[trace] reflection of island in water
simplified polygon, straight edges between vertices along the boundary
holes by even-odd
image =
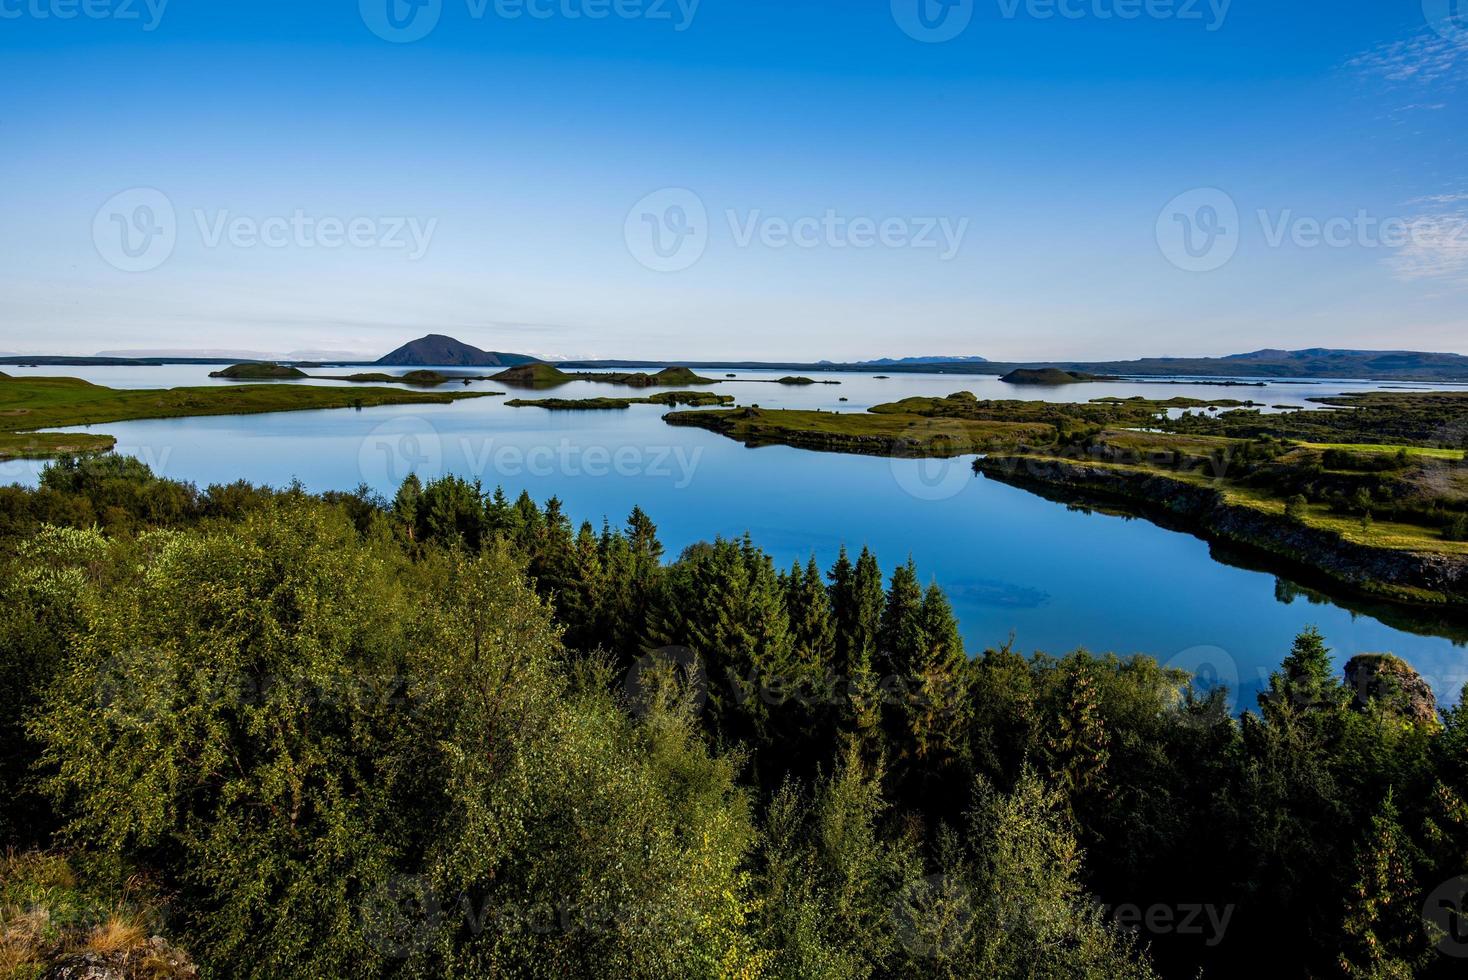
[[[998,580],[983,579],[954,583],[945,587],[951,599],[962,601],[966,604],[1007,609],[1037,609],[1051,600],[1050,594],[1042,590]]]
[[[1212,541],[1180,521],[1168,520],[1165,512],[1148,513],[1144,516],[1110,500],[1102,503],[1071,492],[1040,484],[1027,485],[1026,491],[1067,506],[1070,510],[1091,513],[1100,513],[1129,520],[1144,520],[1169,530],[1188,534],[1208,542],[1211,557],[1223,564],[1277,577],[1276,597],[1286,605],[1302,597],[1313,604],[1337,606],[1355,615],[1365,615],[1395,629],[1415,635],[1447,639],[1455,646],[1468,648],[1468,611],[1456,606],[1417,606],[1378,600],[1344,588],[1319,572],[1275,555],[1237,544]]]

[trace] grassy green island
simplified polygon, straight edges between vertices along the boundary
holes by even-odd
[[[282,380],[303,379],[309,376],[298,368],[271,363],[259,362],[248,362],[233,365],[222,370],[209,373],[211,378],[235,380]]]
[[[709,392],[676,391],[636,398],[597,397],[581,399],[548,398],[538,399],[512,399],[505,404],[514,407],[537,407],[552,410],[623,410],[639,404],[703,407],[721,405],[731,405],[735,400],[733,396],[716,394]]]
[[[1260,552],[1312,573],[1325,583],[1376,599],[1451,608],[1468,600],[1468,469],[1462,441],[1468,432],[1468,393],[1373,393],[1321,399],[1324,410],[1266,415],[1251,402],[1232,400],[1109,398],[1080,403],[979,399],[967,391],[944,397],[916,397],[876,406],[864,413],[759,409],[669,413],[667,423],[702,427],[753,446],[778,444],[816,450],[900,457],[944,457],[987,453],[974,466],[987,476],[1081,503],[1121,506],[1170,527]]]
[[[904,413],[847,413],[801,410],[764,409],[753,406],[725,411],[674,412],[664,417],[669,424],[704,428],[743,442],[749,446],[784,445],[813,450],[899,457],[950,457],[1053,439],[1054,429],[1042,423],[930,418]]]
[[[1093,382],[1105,380],[1114,380],[1105,377],[1077,371],[1069,371],[1056,368],[1030,369],[1021,368],[1004,375],[999,380],[1007,383],[1021,385],[1062,385]]]
[[[423,388],[437,387],[456,382],[466,386],[473,382],[491,380],[486,376],[462,375],[447,375],[431,370],[413,370],[400,375],[375,372],[361,373],[343,376],[316,375],[310,376],[316,380],[338,381],[356,384],[399,384]],[[505,392],[495,391],[482,391],[475,394],[489,397],[502,396]]]
[[[1150,423],[1162,407],[1202,407],[1211,403],[1177,398],[1164,403],[1097,403],[1076,405],[1014,400],[998,401],[980,400],[967,391],[945,397],[914,397],[875,406],[866,412],[770,409],[753,406],[726,411],[674,412],[664,417],[669,424],[702,427],[755,446],[779,444],[826,451],[905,457],[946,457],[1061,442],[1120,421],[1142,425]]]
[[[73,378],[17,378],[0,375],[0,458],[40,458],[110,449],[115,441],[107,435],[44,432],[39,430],[145,419],[265,413],[406,404],[441,404],[485,394],[477,392],[433,393],[374,388],[348,390],[322,386],[294,385],[268,385],[216,386],[134,390],[114,389]]]
[[[641,372],[621,373],[581,372],[565,372],[550,364],[536,363],[513,367],[494,375],[489,379],[509,386],[536,388],[551,388],[577,381],[587,381],[634,387],[680,387],[694,385],[710,385],[718,383],[715,379],[705,378],[685,367],[668,367],[654,374]]]
[[[1269,414],[1250,409],[1154,418],[1144,432],[1110,423],[1091,431],[1075,430],[1064,440],[979,459],[975,467],[987,476],[1068,498],[1121,504],[1141,515],[1212,540],[1242,546],[1282,559],[1357,593],[1393,601],[1452,607],[1468,601],[1468,467],[1462,442],[1468,430],[1468,393],[1372,393],[1321,399],[1327,410]],[[1122,412],[1164,405],[1129,401],[1107,403]]]
[[[452,378],[439,372],[430,370],[413,370],[400,375],[396,375],[378,372],[360,373],[343,376],[314,375],[317,380],[332,380],[363,384],[405,384],[425,387],[442,385],[452,380],[484,380],[480,378]]]

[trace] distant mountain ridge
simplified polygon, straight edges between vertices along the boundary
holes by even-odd
[[[1295,378],[1310,379],[1326,378],[1417,381],[1468,381],[1468,355],[1397,350],[1377,351],[1319,348],[1299,350],[1267,349],[1215,358],[1145,358],[1135,361],[1062,363],[1054,365],[1062,368],[1150,376],[1170,374],[1223,377]]]
[[[861,362],[726,360],[696,360],[662,361],[654,359],[581,360],[556,362],[562,370],[682,367],[793,371],[928,373],[979,376],[1001,376],[1018,369],[1046,369],[1130,377],[1172,377],[1280,379],[1347,379],[1418,382],[1468,382],[1468,356],[1454,353],[1389,350],[1377,351],[1346,349],[1312,348],[1300,350],[1266,349],[1217,357],[1153,357],[1122,361],[989,361],[976,356],[887,358]],[[430,335],[411,342],[376,361],[351,361],[347,363],[416,367],[509,367],[546,362],[531,355],[485,351],[444,335]],[[231,363],[235,360],[204,357],[193,351],[193,356],[133,358],[110,356],[0,355],[0,365],[27,364],[70,366],[105,364]]]
[[[379,365],[390,366],[490,366],[509,367],[540,362],[538,358],[527,355],[501,352],[485,351],[444,335],[431,334],[403,345],[375,362]]]
[[[887,357],[868,360],[858,363],[876,366],[886,366],[910,364],[961,363],[987,363],[988,359],[984,357],[975,355],[941,355],[937,356],[916,356],[897,358]]]
[[[878,369],[895,373],[933,373],[963,375],[1003,375],[1018,369],[1042,370],[1052,368],[1064,371],[1129,377],[1272,378],[1381,380],[1429,382],[1468,382],[1468,355],[1405,351],[1367,351],[1314,348],[1298,351],[1264,350],[1221,357],[1155,357],[1123,361],[950,361],[894,360],[889,363],[870,362],[724,361],[683,361],[633,360],[580,361],[560,366],[593,369],[669,366],[676,364],[698,369],[737,368],[752,370],[801,370],[858,372]]]

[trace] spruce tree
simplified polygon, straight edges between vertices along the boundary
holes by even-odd
[[[1104,789],[1105,776],[1110,756],[1110,738],[1101,709],[1099,694],[1087,668],[1082,664],[1072,662],[1067,665],[1055,727],[1045,741],[1052,783],[1063,792],[1073,807],[1079,800]]]
[[[880,567],[874,554],[864,546],[856,564],[853,586],[853,611],[854,645],[848,670],[852,675],[872,669],[876,661],[881,628],[881,619],[885,601],[885,594]]]
[[[404,529],[410,541],[417,541],[417,524],[422,493],[422,485],[416,473],[410,473],[401,485],[395,496],[393,503],[393,516]]]
[[[895,570],[887,593],[881,619],[878,656],[879,670],[886,674],[908,677],[920,669],[926,643],[923,628],[923,592],[919,582],[915,564],[911,558]]]
[[[964,659],[964,650],[958,624],[946,595],[937,584],[932,583],[924,596],[920,616],[921,629],[926,643],[920,665],[921,670],[952,671],[961,665]]]
[[[820,673],[832,667],[835,659],[836,633],[831,599],[813,555],[803,571],[797,563],[787,578],[786,596],[796,660],[807,672]]]

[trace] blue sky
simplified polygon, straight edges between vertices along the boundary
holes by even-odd
[[[1019,359],[1221,354],[1263,347],[1327,346],[1468,351],[1468,10],[1450,20],[1450,0],[1314,5],[1261,0],[928,0],[470,0],[261,0],[252,4],[150,0],[0,0],[0,186],[6,219],[0,242],[0,351],[84,353],[139,349],[383,352],[418,334],[443,331],[484,347],[554,356],[845,358],[944,353]]]

